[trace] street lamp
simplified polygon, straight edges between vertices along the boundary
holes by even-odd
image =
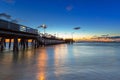
[[[43,33],[45,36],[45,30],[47,27],[45,24],[41,24],[43,25],[36,27],[39,28],[43,28],[44,29],[44,33]]]
[[[45,38],[45,30],[47,27],[45,24],[40,25],[42,26],[38,26],[38,28],[43,28],[44,30],[44,34],[43,32]],[[44,38],[43,42],[45,46],[45,39]]]
[[[45,34],[45,29],[48,27],[44,24],[43,23],[40,27],[44,29],[44,36]]]

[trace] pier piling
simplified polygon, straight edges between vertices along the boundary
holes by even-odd
[[[18,52],[18,38],[16,36],[14,39],[13,50],[14,52]]]
[[[9,40],[9,50],[11,47],[11,37]]]

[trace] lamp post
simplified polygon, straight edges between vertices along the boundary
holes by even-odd
[[[44,30],[43,34],[45,35],[45,31],[46,33],[45,29],[48,27],[44,24],[41,24],[43,25],[36,27],[39,28],[43,28]]]
[[[47,27],[45,24],[40,25],[42,26],[38,26],[38,28],[43,28],[44,30],[44,34],[43,32],[44,36],[45,37],[45,30]],[[45,46],[45,38],[44,39],[43,42]]]
[[[48,27],[44,24],[43,23],[40,27],[44,29],[44,36],[45,34],[45,29]]]

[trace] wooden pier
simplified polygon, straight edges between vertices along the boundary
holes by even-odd
[[[40,46],[45,45],[43,46],[47,45],[58,44],[66,42],[62,39],[57,38],[52,36],[50,37],[44,36],[46,35],[42,36],[39,34],[37,29],[34,29],[29,27],[14,23],[0,19],[0,51],[3,51],[6,46],[6,40],[6,39],[10,41],[7,41],[9,44],[9,48],[11,48],[11,42],[13,42],[13,46],[12,48],[14,52],[19,51],[19,46],[22,50],[26,50],[24,49],[28,48],[28,40],[32,40],[32,47],[37,48]]]

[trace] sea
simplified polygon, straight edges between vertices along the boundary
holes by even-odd
[[[44,46],[40,47],[36,49],[32,48],[27,49],[23,51],[21,50],[17,53],[13,53],[12,50],[7,50],[3,52],[0,52],[0,80],[120,80],[120,43],[97,43],[93,42],[89,43],[90,42],[85,42],[83,43],[63,44],[54,45]]]

